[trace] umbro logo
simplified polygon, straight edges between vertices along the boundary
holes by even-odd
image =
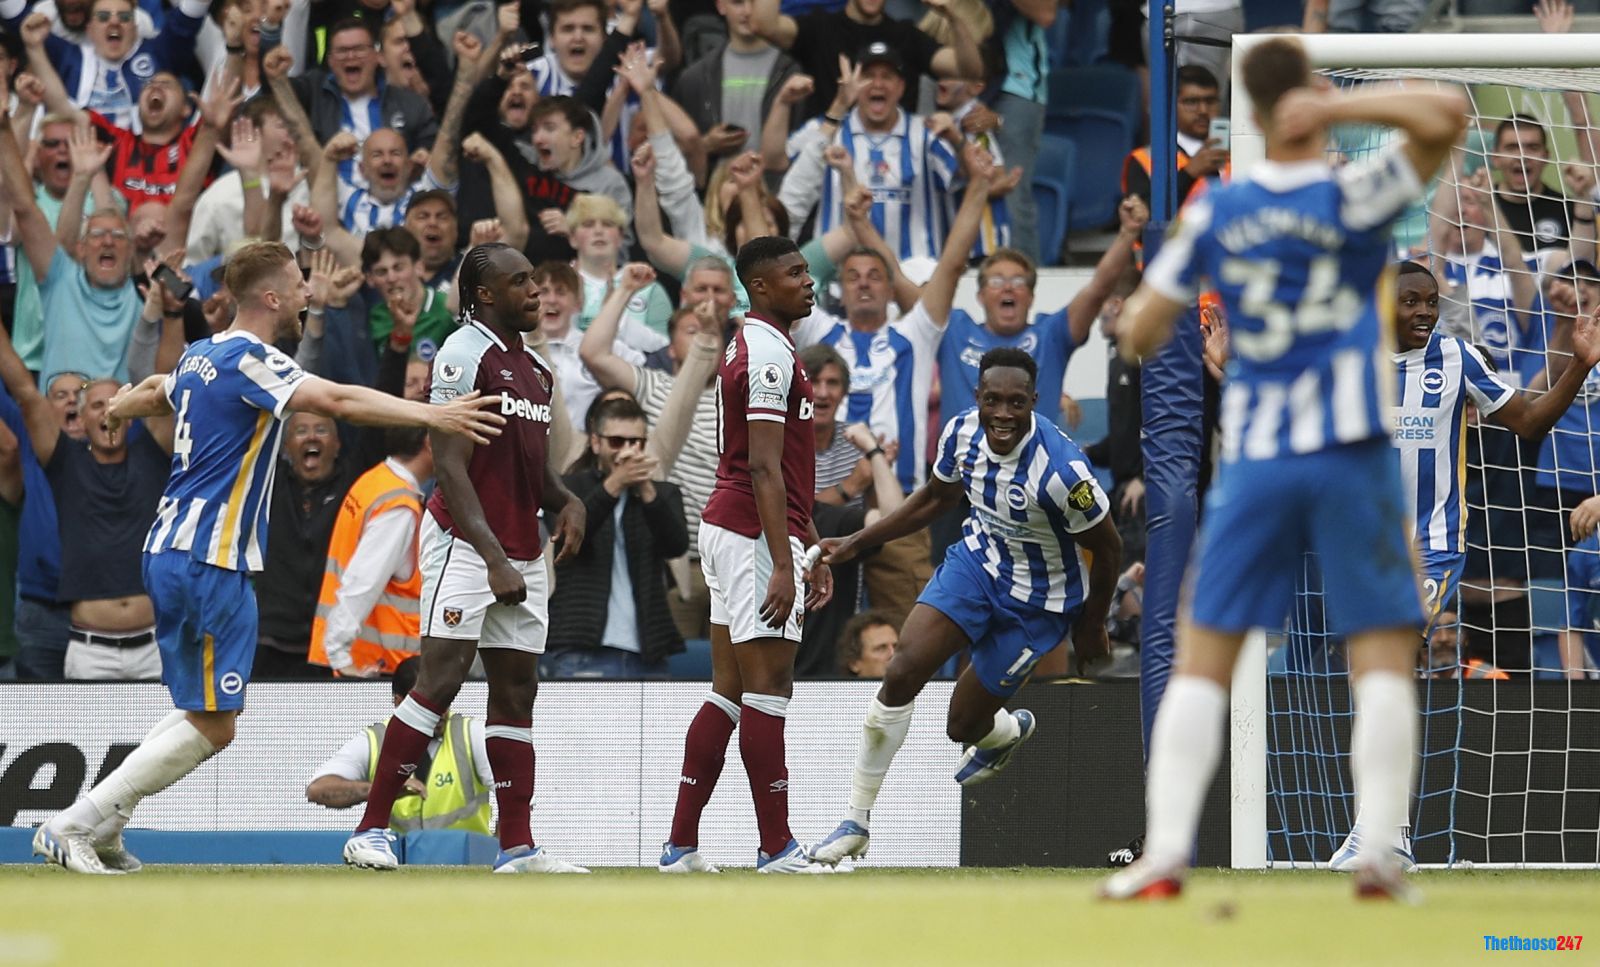
[[[501,377],[508,379],[513,378],[513,374],[510,370],[503,369],[499,371]]]
[[[774,793],[785,792],[789,786],[789,780],[786,778],[781,778],[770,783],[769,787],[769,791]]]
[[[399,774],[406,776],[410,776],[416,772],[419,764],[413,763],[402,763],[399,767]]]

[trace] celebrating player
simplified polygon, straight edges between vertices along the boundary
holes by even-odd
[[[485,746],[495,780],[500,851],[492,867],[495,873],[587,873],[586,869],[559,860],[534,843],[529,823],[535,766],[530,720],[537,689],[537,660],[544,650],[548,626],[548,578],[542,554],[538,512],[542,508],[553,523],[551,542],[559,548],[557,564],[577,553],[585,532],[583,503],[567,491],[547,456],[553,382],[551,372],[523,342],[523,334],[538,328],[540,304],[531,264],[522,253],[502,243],[474,246],[464,258],[458,282],[463,325],[446,339],[434,360],[431,402],[445,403],[477,393],[498,399],[509,431],[476,450],[457,438],[433,437],[437,484],[422,527],[422,667],[417,686],[398,707],[385,735],[365,812],[344,850],[345,863],[368,869],[396,869],[388,828],[394,797],[418,767],[440,719],[449,711],[477,652],[481,654],[489,685]]]
[[[144,580],[154,605],[163,676],[176,707],[115,770],[68,809],[38,829],[33,852],[76,873],[121,873],[140,865],[121,845],[121,833],[137,803],[182,778],[233,740],[257,644],[257,609],[250,575],[263,569],[269,500],[284,417],[291,411],[312,412],[361,424],[430,426],[463,446],[497,435],[504,418],[486,410],[493,402],[468,395],[442,407],[431,407],[367,389],[342,385],[308,375],[270,344],[299,336],[299,320],[311,293],[290,250],[278,242],[255,242],[243,247],[228,259],[224,283],[239,305],[230,329],[189,346],[172,374],[151,376],[135,387],[125,385],[112,402],[106,427],[112,431],[125,420],[176,414],[172,470],[144,549]]]
[[[1102,896],[1116,898],[1177,896],[1191,855],[1202,799],[1220,755],[1231,671],[1248,629],[1282,627],[1305,552],[1317,552],[1327,584],[1327,611],[1336,631],[1348,636],[1356,711],[1351,750],[1356,791],[1375,835],[1365,841],[1356,876],[1358,896],[1399,897],[1408,894],[1391,842],[1407,811],[1416,743],[1416,706],[1412,673],[1422,615],[1406,535],[1398,464],[1391,451],[1383,405],[1394,374],[1379,363],[1383,342],[1377,284],[1386,271],[1393,222],[1432,176],[1465,128],[1464,99],[1456,91],[1377,88],[1342,94],[1314,85],[1304,48],[1292,38],[1271,38],[1249,49],[1242,76],[1266,142],[1266,159],[1245,177],[1190,201],[1125,309],[1124,356],[1134,360],[1161,347],[1207,277],[1222,295],[1235,353],[1223,399],[1223,464],[1208,497],[1174,673],[1160,706],[1151,738],[1145,855],[1101,885]],[[1332,170],[1326,162],[1328,126],[1343,122],[1396,126],[1401,135],[1371,160]]]
[[[1403,494],[1422,568],[1424,616],[1429,634],[1442,611],[1456,611],[1455,597],[1466,558],[1464,468],[1460,455],[1465,445],[1466,403],[1470,400],[1481,415],[1531,441],[1543,438],[1567,410],[1600,359],[1600,339],[1593,319],[1580,313],[1571,323],[1573,358],[1546,392],[1531,400],[1502,381],[1468,342],[1435,331],[1439,316],[1439,287],[1434,275],[1419,263],[1401,262],[1396,281],[1397,364],[1400,394],[1393,433],[1395,447],[1400,451]],[[1331,870],[1353,869],[1359,854],[1363,817],[1358,814],[1356,826],[1330,860]],[[1409,824],[1403,824],[1396,845],[1401,866],[1410,869],[1415,864],[1407,845]],[[1574,264],[1582,272],[1594,271],[1587,262]]]
[[[1081,659],[1107,653],[1105,622],[1118,577],[1121,541],[1108,513],[1109,504],[1079,447],[1046,418],[1035,413],[1038,364],[1021,348],[998,348],[984,354],[979,365],[977,404],[949,420],[942,432],[932,478],[894,512],[848,538],[824,540],[824,562],[844,564],[870,548],[920,530],[967,498],[971,506],[960,541],[952,546],[904,624],[897,649],[865,721],[845,820],[811,852],[815,861],[832,865],[868,850],[870,814],[887,771],[908,732],[915,697],[937,670],[962,649],[971,646],[971,662],[952,692],[947,721],[948,738],[967,746],[955,777],[963,786],[981,782],[1003,769],[1037,726],[1030,711],[1007,712],[1002,705],[1027,679],[1034,665],[1070,634]],[[1092,558],[1087,569],[1077,555],[1081,546]]]
[[[698,852],[699,819],[720,775],[732,730],[740,725],[740,753],[749,778],[760,834],[757,869],[761,873],[829,872],[811,861],[789,830],[784,729],[804,608],[822,607],[831,595],[831,572],[822,564],[803,574],[805,547],[818,542],[812,519],[815,461],[811,384],[795,353],[790,328],[813,310],[813,282],[799,248],[787,237],[765,236],[750,240],[737,251],[736,270],[749,295],[751,310],[725,352],[716,383],[720,460],[715,487],[703,515],[699,536],[702,566],[711,597],[713,688],[686,734],[684,763],[671,832],[658,866],[663,873],[716,872]]]

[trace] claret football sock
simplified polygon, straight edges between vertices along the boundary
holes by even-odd
[[[534,788],[535,756],[529,721],[487,720],[485,728],[485,747],[494,779],[495,793],[499,809],[498,834],[502,851],[533,844],[530,814]]]
[[[1146,861],[1186,866],[1190,857],[1205,794],[1219,762],[1223,744],[1223,725],[1228,705],[1227,693],[1221,685],[1207,678],[1189,675],[1173,677],[1161,700],[1152,732],[1150,761],[1148,767]]]
[[[385,828],[389,825],[393,802],[408,777],[415,773],[441,719],[444,710],[414,689],[396,708],[386,730],[364,813],[356,832]]]
[[[760,850],[772,857],[781,853],[793,839],[788,822],[788,775],[786,766],[784,734],[788,698],[747,692],[742,695],[741,704],[744,709],[740,731],[740,751],[749,779],[760,835]]]
[[[728,742],[741,717],[741,707],[726,697],[711,693],[692,721],[685,737],[684,758],[669,840],[672,845],[679,847],[697,847],[699,826],[702,813],[712,795],[724,767]]]
[[[847,817],[864,828],[869,828],[870,811],[875,804],[887,771],[907,736],[914,707],[912,703],[897,707],[886,706],[875,696],[864,721],[862,738],[851,783]]]

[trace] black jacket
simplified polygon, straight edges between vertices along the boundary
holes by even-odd
[[[309,645],[312,623],[326,566],[328,546],[344,496],[355,479],[368,468],[356,454],[341,455],[333,474],[326,480],[309,486],[298,481],[285,461],[279,467],[271,498],[264,569],[254,581],[259,617],[259,634],[263,645],[289,651],[303,658]]]
[[[722,121],[723,56],[727,46],[725,41],[683,70],[672,90],[673,97],[704,133]],[[761,108],[761,116],[764,122],[778,93],[788,78],[800,70],[799,65],[788,55],[780,51],[769,74]],[[792,116],[792,127],[796,127],[807,118],[797,109]],[[751,132],[759,138],[760,132]]]
[[[548,650],[601,647],[608,605],[613,564],[615,499],[603,488],[600,471],[592,470],[564,476],[565,485],[584,503],[587,514],[586,534],[580,552],[569,562],[557,566],[549,614]],[[665,561],[688,552],[688,535],[682,495],[674,484],[655,480],[656,499],[648,504],[630,498],[624,509],[622,518],[629,573],[634,595],[642,660],[652,664],[685,649],[667,605],[668,574]]]

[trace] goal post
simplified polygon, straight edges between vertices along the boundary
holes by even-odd
[[[1504,632],[1528,638],[1526,670],[1501,683],[1422,678],[1423,770],[1412,819],[1431,837],[1424,865],[1600,866],[1600,682],[1568,683],[1558,679],[1567,660],[1570,540],[1559,535],[1537,545],[1530,525],[1521,546],[1494,529],[1495,512],[1529,516],[1535,502],[1533,456],[1519,457],[1513,445],[1509,465],[1493,463],[1484,430],[1472,428],[1475,473],[1499,471],[1513,479],[1514,500],[1468,492],[1468,513],[1491,520],[1468,544],[1485,558],[1522,556],[1522,616],[1506,618],[1503,607],[1470,631],[1498,650]],[[1340,669],[1284,675],[1280,661],[1269,674],[1269,651],[1290,650],[1297,632],[1271,628],[1249,634],[1233,680],[1230,721],[1232,864],[1237,869],[1324,863],[1354,817],[1348,778],[1349,692]],[[1562,106],[1560,92],[1600,93],[1600,35],[1515,34],[1298,34],[1316,70],[1344,84],[1387,79],[1413,79],[1463,85],[1472,97],[1478,166],[1490,159],[1495,126],[1511,114],[1533,114],[1557,137],[1549,147],[1551,168],[1571,159],[1574,126]],[[1238,34],[1233,39],[1230,154],[1234,178],[1244,176],[1264,158],[1264,144],[1241,80],[1241,64],[1253,46],[1283,34]],[[1298,635],[1334,652],[1333,638],[1320,625],[1320,577],[1308,566],[1308,586],[1297,594],[1297,620],[1317,626]],[[1441,328],[1452,308],[1478,344],[1485,342],[1474,296],[1466,285],[1441,292]],[[1430,245],[1432,208],[1409,229],[1405,246],[1425,247],[1437,266],[1446,257]],[[1340,142],[1344,156],[1376,148],[1381,135]],[[1548,265],[1534,261],[1505,271],[1525,271],[1546,286]],[[1554,667],[1538,657],[1554,638],[1563,650]],[[1555,561],[1555,577],[1535,575],[1537,555]],[[1480,591],[1500,593],[1502,580],[1478,577]],[[1439,197],[1463,193],[1460,182],[1438,186]],[[1600,119],[1591,96],[1589,117]],[[1600,423],[1579,431],[1600,434]]]

